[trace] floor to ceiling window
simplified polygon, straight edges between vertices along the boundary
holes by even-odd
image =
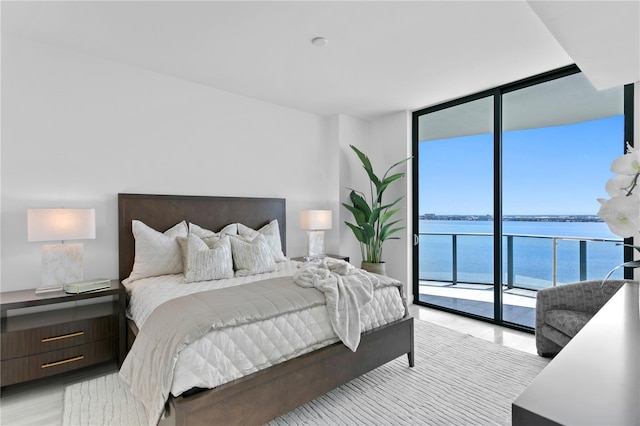
[[[494,234],[492,217],[494,200],[493,175],[494,165],[493,110],[494,100],[492,96],[487,96],[423,115],[418,118],[421,143],[418,147],[420,182],[419,212],[419,236],[420,258],[419,279],[425,292],[421,294],[421,300],[425,299],[431,304],[488,318],[493,318],[493,292],[477,292],[478,297],[451,297],[451,287],[455,286],[461,296],[479,289],[485,290],[493,288],[494,276]]]
[[[575,66],[562,69],[414,113],[414,226],[417,242],[414,252],[414,302],[520,328],[532,329],[535,321],[535,298],[537,290],[580,280],[604,278],[607,271],[623,261],[624,253],[621,242],[596,215],[599,207],[596,198],[608,198],[603,185],[612,175],[609,169],[612,160],[623,152],[625,140],[632,144],[632,129],[625,125],[625,105],[632,105],[632,86],[596,91]]]

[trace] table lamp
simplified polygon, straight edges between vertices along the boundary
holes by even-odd
[[[331,229],[332,225],[332,210],[306,210],[301,212],[300,219],[300,227],[307,230],[307,259],[313,259],[325,257],[324,250],[324,230]]]
[[[72,240],[95,239],[95,209],[78,209],[59,208],[55,209],[28,209],[28,241],[60,241],[60,244],[42,244],[42,286],[36,289],[36,293],[62,290],[64,284],[81,281],[83,277],[83,243],[65,243],[65,241]]]

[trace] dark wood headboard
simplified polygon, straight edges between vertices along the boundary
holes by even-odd
[[[132,220],[139,220],[156,230],[163,232],[183,220],[193,223],[216,232],[231,223],[241,223],[254,229],[258,229],[273,220],[278,219],[283,251],[286,255],[286,206],[285,199],[275,198],[258,198],[166,195],[122,194],[118,195],[119,270],[119,277],[121,281],[130,275],[133,265],[135,253],[135,245],[131,224]]]

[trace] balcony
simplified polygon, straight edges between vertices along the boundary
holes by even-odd
[[[535,299],[537,291],[544,288],[587,279],[602,279],[614,267],[622,262],[623,254],[622,239],[616,239],[514,234],[503,234],[503,270],[502,278],[503,320],[533,329],[535,322]],[[488,318],[494,317],[493,233],[419,233],[419,301]],[[622,278],[623,270],[614,272],[613,277]]]

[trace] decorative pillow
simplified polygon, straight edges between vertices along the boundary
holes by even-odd
[[[272,252],[263,235],[259,234],[256,237],[249,241],[242,237],[230,237],[233,261],[236,272],[235,276],[240,277],[262,273],[276,271],[276,266]]]
[[[231,250],[230,238],[225,235],[220,237],[211,248],[200,238],[193,233],[189,233],[188,237],[178,237],[177,240],[181,250],[182,256],[184,276],[186,282],[192,282],[228,278],[234,277],[233,264]]]
[[[287,259],[282,250],[278,220],[274,220],[264,226],[259,230],[257,231],[240,223],[237,224],[238,234],[246,237],[255,238],[256,235],[261,234],[265,237],[267,243],[272,251],[274,259],[277,262],[285,261]]]
[[[189,223],[189,233],[192,233],[203,240],[211,249],[215,243],[224,235],[237,235],[238,231],[237,224],[233,223],[226,226],[218,233],[205,229],[193,223]]]
[[[175,274],[182,273],[183,268],[181,255],[176,237],[185,237],[189,234],[186,222],[182,221],[163,233],[157,231],[151,228],[142,222],[137,220],[132,220],[132,230],[135,241],[135,255],[133,268],[129,277],[122,282],[125,284],[144,278],[169,274]]]

